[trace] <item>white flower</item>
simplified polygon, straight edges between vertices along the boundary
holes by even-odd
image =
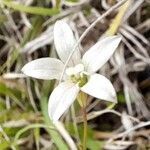
[[[53,91],[50,96],[49,100],[48,109],[50,118],[54,121],[57,121],[61,116],[69,107],[73,103],[77,96],[80,90],[94,97],[112,102],[117,102],[116,97],[116,93],[114,88],[110,81],[105,77],[99,74],[95,73],[97,71],[105,64],[112,55],[119,44],[121,40],[121,36],[111,36],[103,39],[99,41],[84,54],[82,58],[80,53],[78,49],[74,53],[71,60],[65,73],[63,82],[58,85]],[[58,55],[62,61],[55,58],[43,58],[32,61],[25,65],[22,70],[25,74],[34,78],[51,80],[52,79],[59,79],[61,75],[64,65],[74,46],[76,42],[75,38],[72,31],[68,25],[68,24],[62,21],[56,21],[54,28],[54,41],[55,45]]]

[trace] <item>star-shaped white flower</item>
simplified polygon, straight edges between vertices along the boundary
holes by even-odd
[[[73,55],[64,76],[63,82],[58,85],[53,91],[50,96],[48,106],[48,112],[50,117],[53,121],[57,121],[61,116],[70,106],[76,98],[80,90],[96,98],[112,102],[117,102],[115,89],[109,80],[105,77],[101,75],[96,73],[108,60],[112,55],[119,44],[121,40],[121,36],[111,36],[105,38],[98,42],[93,46],[84,54],[82,58],[79,50],[77,49]],[[59,79],[64,68],[64,64],[68,58],[76,42],[74,35],[68,24],[62,21],[56,21],[54,28],[54,41],[57,52],[59,57],[62,61],[58,59],[54,58],[42,58],[34,60],[28,63],[23,67],[22,71],[27,75],[35,78],[48,80],[55,79]]]

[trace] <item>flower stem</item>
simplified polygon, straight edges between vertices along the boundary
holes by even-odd
[[[82,107],[83,115],[84,126],[83,137],[83,150],[86,150],[87,140],[87,118],[86,111],[86,107],[84,107],[86,106]]]

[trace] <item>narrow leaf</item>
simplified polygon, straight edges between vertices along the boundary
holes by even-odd
[[[14,10],[27,13],[39,15],[48,16],[55,15],[59,13],[59,10],[55,8],[52,9],[48,8],[37,7],[31,6],[27,6],[20,4],[19,4],[15,2],[4,0],[1,2],[8,7],[14,9]]]

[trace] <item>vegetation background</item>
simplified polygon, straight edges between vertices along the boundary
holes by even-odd
[[[87,111],[88,121],[88,137],[87,146],[89,150],[111,149],[116,150],[121,150],[125,149],[134,150],[150,150],[150,88],[150,61],[149,57],[150,51],[150,1],[148,0],[0,0],[0,150],[5,150],[9,149],[16,150],[53,150],[57,149],[64,150],[68,150],[69,146],[66,141],[62,138],[62,133],[58,132],[50,120],[47,113],[47,102],[50,94],[54,87],[55,81],[50,81],[36,80],[32,78],[26,77],[20,72],[23,65],[32,60],[43,57],[57,57],[53,41],[53,26],[56,20],[64,18],[68,20],[77,38],[79,38],[86,29],[90,29],[88,33],[80,43],[80,48],[83,53],[101,37],[108,35],[121,34],[123,38],[122,42],[114,55],[108,63],[99,71],[111,80],[117,92],[118,100],[118,104],[114,105],[107,102],[97,101],[90,97],[88,99]],[[79,105],[76,101],[71,109],[61,119],[61,120],[67,131],[74,141],[79,149],[81,149],[83,124],[82,115]],[[99,20],[94,27],[89,26],[97,19]],[[132,129],[129,132],[130,124]]]

